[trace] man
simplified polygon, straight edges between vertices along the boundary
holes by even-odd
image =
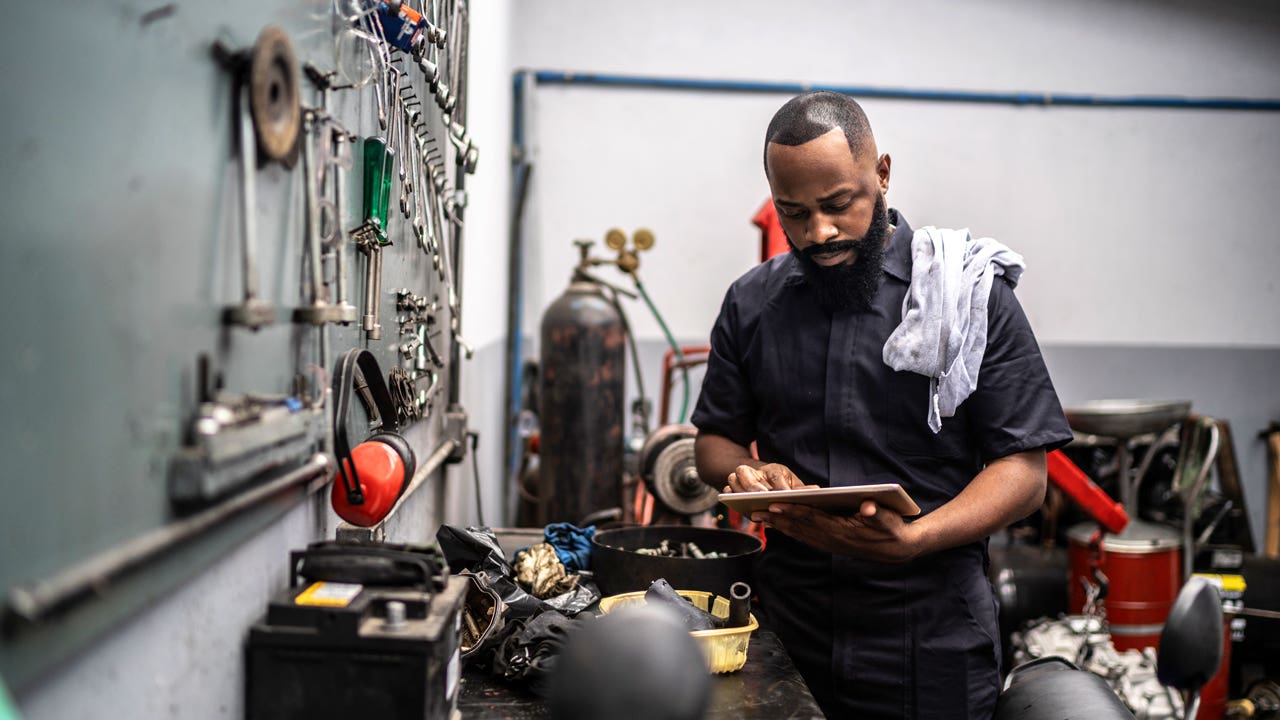
[[[987,339],[976,388],[935,434],[927,424],[931,378],[888,368],[883,358],[884,343],[903,319],[903,302],[912,277],[912,230],[899,212],[885,208],[891,165],[889,155],[879,155],[866,117],[853,99],[833,93],[812,93],[792,99],[777,112],[766,133],[765,168],[773,200],[792,250],[751,270],[730,286],[712,334],[710,359],[693,422],[699,429],[695,450],[699,473],[709,484],[733,492],[898,482],[924,511],[911,521],[867,501],[856,515],[832,515],[806,506],[778,503],[756,516],[769,530],[755,581],[763,609],[826,714],[833,717],[990,717],[999,691],[999,640],[994,596],[986,575],[986,537],[1040,507],[1046,489],[1045,452],[1068,442],[1071,436],[1029,325],[1006,279],[996,278],[987,303]],[[756,441],[759,460],[747,449]]]

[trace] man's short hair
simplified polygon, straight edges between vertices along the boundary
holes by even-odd
[[[765,146],[765,170],[767,175],[767,150],[770,143],[792,146],[802,145],[838,127],[843,131],[853,156],[857,158],[873,138],[869,122],[861,106],[852,98],[846,95],[827,91],[817,91],[796,96],[783,105],[774,115],[766,131]]]

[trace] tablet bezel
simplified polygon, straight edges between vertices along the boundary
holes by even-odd
[[[870,485],[749,492],[721,493],[717,496],[720,502],[744,515],[750,515],[753,511],[766,510],[771,503],[790,503],[810,505],[834,514],[842,514],[838,511],[856,512],[863,502],[869,499],[906,517],[918,516],[922,510],[898,483],[885,483]]]

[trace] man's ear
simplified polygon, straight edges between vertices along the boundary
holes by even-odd
[[[887,194],[889,187],[891,171],[891,158],[889,154],[885,153],[878,158],[876,171],[877,172],[879,187],[882,194]]]

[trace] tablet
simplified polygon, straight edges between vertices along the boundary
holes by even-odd
[[[906,517],[919,515],[921,510],[900,485],[896,483],[870,485],[731,493],[722,493],[717,496],[720,502],[744,515],[760,510],[766,510],[771,503],[790,503],[810,505],[834,514],[856,512],[863,501],[869,499]]]

